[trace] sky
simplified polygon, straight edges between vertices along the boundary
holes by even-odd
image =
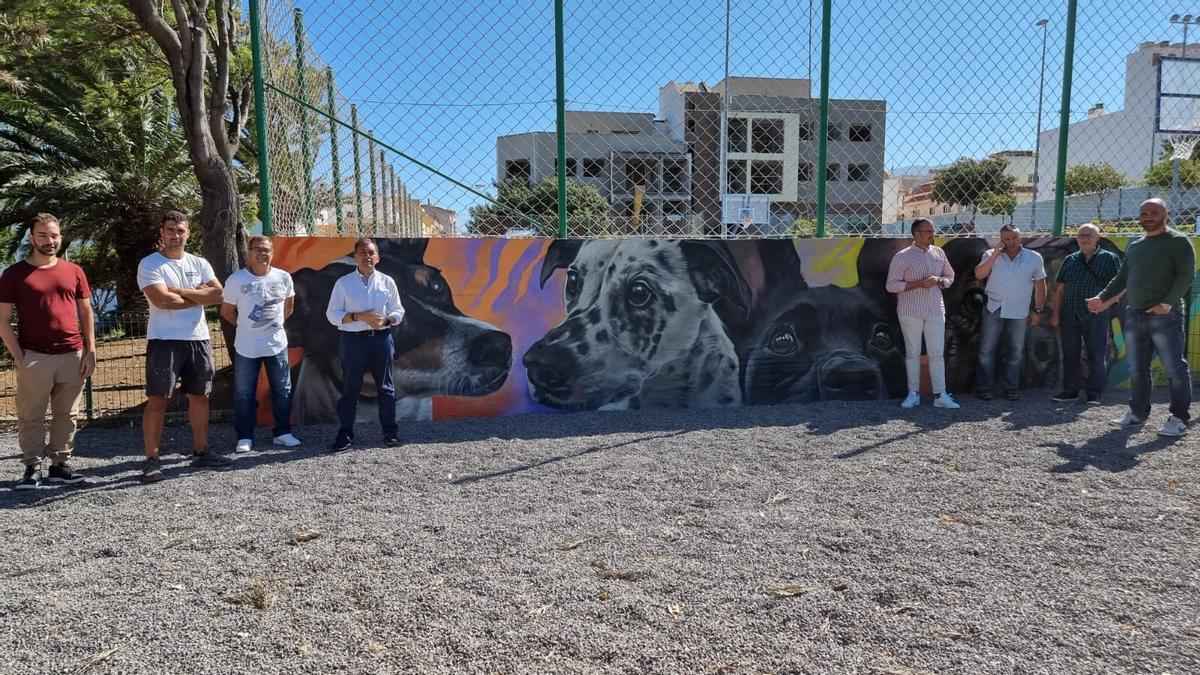
[[[358,106],[362,125],[384,142],[478,190],[490,194],[495,176],[495,138],[500,135],[555,129],[554,2],[541,1],[343,0],[336,2],[294,1],[303,12],[311,53],[333,69],[345,118],[351,101]],[[1007,149],[1034,149],[1043,30],[1033,24],[1047,17],[1043,129],[1058,127],[1067,1],[897,0],[893,2],[856,0],[833,3],[829,92],[833,98],[881,99],[888,103],[885,169],[936,165]],[[565,0],[565,70],[567,109],[658,113],[658,89],[671,80],[715,83],[724,76],[725,0],[648,0],[638,3],[595,0]],[[1125,58],[1142,40],[1180,40],[1182,31],[1167,20],[1182,8],[1161,0],[1141,0],[1135,13],[1127,0],[1087,0],[1079,3],[1070,119],[1082,119],[1091,105],[1102,101],[1110,111],[1123,107]],[[813,78],[813,97],[819,93],[820,3],[773,0],[730,0],[730,75]],[[459,223],[479,197],[388,151],[389,160],[414,197],[460,211]],[[270,31],[291,39],[291,6],[284,0],[264,1]]]

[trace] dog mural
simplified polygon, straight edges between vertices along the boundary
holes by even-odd
[[[399,419],[429,419],[432,412],[430,396],[483,396],[498,390],[506,380],[512,361],[512,339],[493,325],[464,315],[455,305],[453,295],[440,270],[423,262],[428,239],[381,239],[376,242],[380,252],[379,270],[395,279],[405,311],[404,321],[392,328],[396,351],[391,370],[396,392]],[[319,269],[303,268],[293,273],[296,294],[295,311],[285,324],[290,346],[303,348],[303,358],[293,373],[293,410],[299,424],[337,421],[336,406],[342,387],[341,367],[338,355],[339,331],[325,319],[326,306],[336,279],[356,269],[352,258],[342,258]],[[374,419],[374,385],[368,373],[357,415],[363,420]]]
[[[742,363],[743,401],[752,404],[797,403],[844,399],[877,400],[902,396],[905,386],[903,340],[896,316],[894,296],[885,289],[888,263],[897,246],[891,240],[867,240],[857,260],[859,284],[849,289],[831,285],[812,287],[805,281],[800,258],[792,240],[759,240],[756,244],[765,279],[749,323],[738,339],[738,352]]]
[[[725,242],[658,240],[558,240],[549,245],[539,273],[542,287],[557,269],[566,269],[563,293],[566,317],[529,348],[523,359],[532,398],[541,404],[565,410],[734,406],[742,403],[736,350],[721,315],[746,316],[751,292]]]

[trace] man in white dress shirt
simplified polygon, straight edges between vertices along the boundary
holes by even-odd
[[[395,391],[391,375],[394,347],[392,328],[402,320],[404,312],[395,280],[375,269],[379,261],[378,248],[372,240],[364,237],[355,241],[354,252],[357,269],[339,278],[333,288],[326,312],[327,319],[340,330],[339,354],[343,370],[343,390],[337,406],[340,427],[330,451],[338,452],[350,449],[354,436],[354,424],[358,397],[362,388],[364,374],[370,372],[376,385],[380,424],[386,446],[399,445],[396,417]]]
[[[995,365],[995,357],[1002,338],[1007,350],[1002,380],[1005,398],[1011,401],[1018,401],[1021,368],[1023,364],[1026,330],[1028,325],[1037,326],[1044,308],[1047,294],[1046,274],[1042,257],[1036,252],[1022,246],[1019,228],[1006,224],[1000,230],[1000,245],[985,252],[975,271],[976,279],[986,280],[987,303],[982,318],[978,365],[976,381],[976,396],[984,400],[991,400]],[[1030,308],[1031,293],[1034,298],[1032,314]]]

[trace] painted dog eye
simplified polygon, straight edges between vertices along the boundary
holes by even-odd
[[[778,355],[786,356],[796,351],[798,342],[797,338],[791,326],[786,324],[775,328],[768,338],[768,347],[770,351]]]
[[[639,280],[635,280],[630,286],[628,292],[627,299],[630,304],[636,307],[643,307],[652,299],[652,293],[650,287],[646,282]]]
[[[876,324],[871,340],[871,346],[879,350],[890,350],[893,346],[893,338],[891,329],[884,324]]]
[[[579,295],[581,284],[581,278],[577,271],[573,270],[568,270],[565,288],[565,292],[567,300],[572,300]]]
[[[433,279],[429,285],[430,290],[436,293],[440,293],[445,287],[445,285],[441,277],[439,276]]]

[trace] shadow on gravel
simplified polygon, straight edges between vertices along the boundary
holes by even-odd
[[[1049,468],[1051,473],[1075,473],[1085,471],[1090,467],[1105,471],[1116,473],[1133,469],[1140,463],[1143,455],[1170,447],[1181,439],[1173,438],[1157,437],[1135,445],[1126,445],[1129,438],[1137,431],[1115,428],[1078,446],[1065,443],[1045,443],[1038,446],[1055,450],[1056,454],[1065,460],[1062,464]]]
[[[578,452],[568,455],[556,455],[541,460],[482,474],[464,476],[452,481],[451,484],[460,485],[477,483],[486,480],[519,473],[564,461],[574,459],[598,452],[635,444],[650,440],[655,440],[684,435],[688,430],[681,430],[673,433],[665,433],[654,436],[642,437],[622,442],[605,445],[595,445]]]

